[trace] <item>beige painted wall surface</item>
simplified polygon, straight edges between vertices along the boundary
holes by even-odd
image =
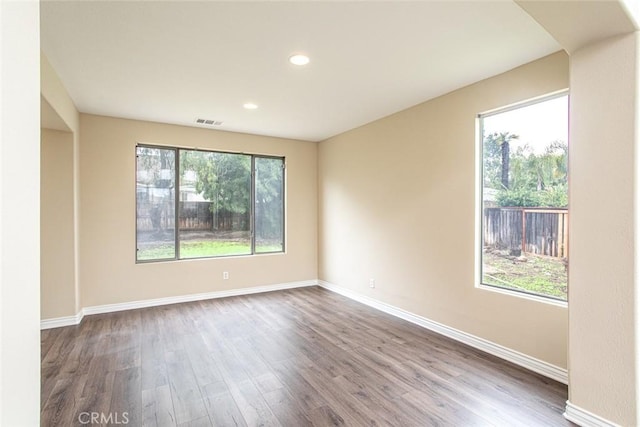
[[[572,143],[570,151],[570,201],[573,214],[570,223],[571,255],[570,360],[570,402],[613,422],[626,426],[638,425],[637,353],[638,341],[637,305],[637,279],[634,271],[638,248],[634,244],[634,214],[638,216],[637,191],[633,184],[638,178],[637,128],[638,106],[638,35],[631,35],[607,40],[579,50],[572,55],[571,68],[572,99],[570,120]]]
[[[565,53],[558,53],[506,73],[459,90],[322,142],[319,148],[319,278],[561,367],[567,367],[567,308],[476,288],[474,261],[475,248],[476,117],[479,113],[563,89],[568,88],[568,59]],[[376,278],[376,289],[368,288],[369,278]]]
[[[72,175],[72,190],[73,198],[71,202],[73,207],[71,212],[73,224],[72,232],[73,252],[73,286],[74,292],[72,296],[73,312],[65,315],[76,314],[81,309],[80,302],[79,265],[80,260],[79,247],[79,218],[80,214],[79,207],[80,188],[79,173],[79,113],[62,82],[44,54],[40,51],[40,89],[41,97],[44,98],[43,104],[47,104],[44,113],[56,117],[46,117],[40,122],[57,122],[62,121],[72,133],[73,160],[70,166]],[[59,255],[54,253],[50,255],[55,258]],[[68,302],[64,302],[65,313]],[[44,251],[42,255],[49,256]],[[50,313],[48,309],[43,314]],[[47,316],[42,319],[51,318]]]
[[[82,303],[83,307],[123,302],[317,279],[317,144],[298,141],[170,125],[81,114],[81,223],[80,232]],[[135,264],[135,147],[137,142],[156,144],[285,156],[287,164],[286,179],[287,204],[286,209],[286,254],[281,254],[207,259],[141,264]],[[230,280],[222,280],[222,271],[230,272]]]
[[[41,213],[40,218],[41,230],[41,315],[43,319],[75,315],[74,246],[74,205],[73,182],[73,134],[54,130],[41,129]]]
[[[45,55],[41,51],[40,56],[40,86],[41,94],[70,129],[74,132],[79,128],[79,114],[71,98]]]

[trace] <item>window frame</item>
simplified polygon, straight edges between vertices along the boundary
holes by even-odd
[[[269,255],[286,253],[286,207],[287,191],[286,156],[263,154],[258,154],[191,147],[170,146],[146,143],[136,143],[135,148],[135,206],[135,264],[142,264],[196,260]],[[236,254],[192,257],[186,258],[180,257],[179,207],[180,203],[180,151],[189,151],[224,154],[230,154],[250,156],[251,165],[250,176],[250,213],[249,217],[250,253],[246,254]],[[138,157],[137,151],[139,147],[173,151],[175,157],[174,178],[176,188],[174,192],[174,242],[175,248],[174,257],[150,259],[139,259],[138,237],[138,201],[137,197]],[[282,235],[282,249],[276,251],[256,252],[255,242],[256,238],[255,225],[256,185],[255,181],[256,177],[255,160],[259,158],[282,160],[282,219],[281,223]]]
[[[251,235],[252,255],[259,255],[285,253],[286,220],[286,159],[284,156],[264,155],[252,155],[252,167],[251,204]],[[256,168],[255,164],[257,158],[266,159],[278,159],[282,160],[282,185],[281,189],[282,195],[282,217],[281,221],[282,239],[282,250],[278,251],[272,251],[256,252],[255,248],[256,238],[255,214],[256,196],[256,185],[254,185],[255,181]]]
[[[476,132],[475,144],[476,184],[475,232],[475,287],[484,290],[562,307],[568,307],[569,292],[568,285],[568,272],[567,276],[567,299],[565,300],[556,297],[538,294],[524,290],[514,289],[483,283],[483,258],[484,236],[484,133],[483,120],[488,117],[516,110],[565,96],[568,96],[568,104],[570,100],[570,90],[566,88],[560,90],[476,114],[475,122]],[[567,145],[571,144],[568,137]],[[567,121],[570,118],[567,113]]]

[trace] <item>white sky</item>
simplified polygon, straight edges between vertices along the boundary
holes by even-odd
[[[527,143],[537,153],[543,152],[545,147],[555,140],[568,141],[568,94],[560,97],[538,103],[525,107],[489,116],[483,119],[484,132],[485,136],[495,132],[509,132],[520,136],[519,140],[511,140],[510,146],[514,149]]]

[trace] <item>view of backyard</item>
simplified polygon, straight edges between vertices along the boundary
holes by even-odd
[[[568,95],[562,94],[537,101],[480,116],[482,135],[482,259],[481,284],[563,300],[567,300],[569,252],[568,245]]]
[[[547,295],[561,299],[566,299],[567,289],[567,278],[565,261],[559,258],[531,255],[520,257],[511,256],[505,251],[486,249],[483,254],[484,264],[482,283],[489,285],[513,289],[535,294]]]
[[[181,232],[180,251],[180,258],[194,258],[251,254],[251,242],[246,233],[219,233],[205,232],[187,233]],[[175,257],[175,243],[166,239],[158,239],[148,235],[146,239],[139,237],[138,254],[138,260],[170,259]],[[282,251],[282,244],[273,240],[272,242],[256,242],[255,253],[277,252]],[[173,234],[169,233],[169,239],[173,238]]]
[[[243,154],[159,147],[138,146],[137,153],[137,230],[136,260],[147,261],[257,254],[284,251],[284,159]]]

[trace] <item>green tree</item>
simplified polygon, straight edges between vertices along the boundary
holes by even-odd
[[[164,149],[141,146],[139,146],[136,153],[138,174],[137,181],[138,183],[160,188],[174,188],[175,166],[175,151],[172,149]]]
[[[255,159],[256,176],[256,205],[255,220],[257,238],[266,240],[273,239],[277,239],[282,237],[283,213],[284,165],[283,160],[279,158],[261,158],[259,157]]]
[[[564,141],[554,141],[546,147],[543,153],[537,154],[527,144],[511,151],[510,160],[511,184],[509,188],[502,188],[497,197],[497,202],[500,206],[555,207],[566,207],[568,203],[567,190],[568,186],[567,179],[567,170],[568,148]]]
[[[541,192],[540,193],[540,206],[549,207],[568,207],[568,190],[566,182],[565,184],[561,184],[552,186]]]
[[[185,150],[181,152],[180,164],[180,173],[183,178],[187,171],[194,171],[196,175],[195,187],[197,192],[212,203],[211,208],[212,212],[221,212],[244,213],[248,212],[250,204],[251,182],[251,159],[249,155]]]
[[[511,158],[510,149],[510,141],[519,139],[518,135],[508,132],[495,132],[485,136],[483,143],[484,167],[486,180],[485,185],[497,189],[508,189],[510,186],[510,162]]]
[[[518,187],[520,188],[508,189],[504,189],[499,192],[496,198],[496,201],[499,206],[507,206],[512,207],[516,206],[521,207],[535,207],[540,206],[540,196],[537,192],[525,187]]]
[[[170,229],[174,227],[173,213],[171,209],[173,201],[175,185],[175,150],[140,146],[136,148],[137,167],[136,189],[138,206],[147,211],[152,224],[153,230],[157,233],[162,233],[165,228]]]
[[[211,203],[211,210],[214,215],[227,213],[248,214],[251,209],[251,159],[250,155],[182,150],[180,160],[180,172],[183,180],[188,171],[195,173],[195,190]],[[255,157],[255,171],[256,175],[255,184],[255,222],[257,238],[272,239],[282,236],[284,185],[283,160],[279,158]]]

